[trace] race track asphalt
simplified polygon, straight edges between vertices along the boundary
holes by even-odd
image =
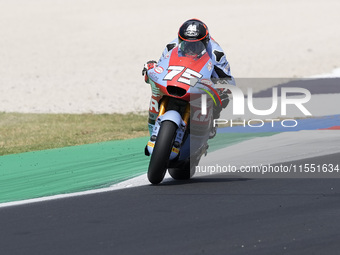
[[[173,181],[157,186],[145,186],[102,193],[11,207],[0,208],[0,254],[92,254],[274,254],[340,254],[340,178],[326,179],[231,179],[222,174],[197,177],[185,182]],[[340,153],[297,161],[286,164],[323,163],[340,164]]]

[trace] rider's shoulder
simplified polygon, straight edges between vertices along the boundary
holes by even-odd
[[[210,53],[211,57],[213,54],[214,58],[213,59],[218,63],[222,61],[225,56],[225,54],[223,50],[217,42],[212,38],[211,37],[209,41],[210,47]]]
[[[169,52],[175,48],[178,44],[178,39],[177,38],[171,41],[171,42],[166,45],[166,48],[168,52]]]
[[[210,37],[209,43],[210,42],[212,46],[219,47],[220,47],[220,46],[216,40],[214,38]]]

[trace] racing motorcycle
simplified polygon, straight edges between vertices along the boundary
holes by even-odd
[[[159,184],[163,180],[167,170],[172,178],[178,180],[190,179],[195,174],[195,168],[198,164],[201,156],[207,153],[209,134],[212,127],[213,119],[213,102],[215,102],[213,84],[211,77],[213,70],[212,61],[201,42],[192,43],[184,41],[169,52],[154,68],[147,70],[148,83],[151,85],[152,95],[150,107],[154,107],[158,113],[150,138],[145,149],[145,155],[151,156],[147,175],[149,180],[153,184]]]

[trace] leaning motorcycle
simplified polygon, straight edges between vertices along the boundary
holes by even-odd
[[[190,179],[195,174],[195,168],[198,164],[201,156],[207,153],[209,135],[213,121],[213,113],[212,106],[215,101],[214,96],[213,82],[211,80],[213,69],[212,61],[207,52],[203,51],[201,55],[189,56],[181,54],[181,44],[172,50],[159,62],[157,66],[147,71],[148,82],[151,86],[152,92],[150,107],[157,108],[158,114],[149,140],[145,149],[145,154],[151,156],[147,175],[149,180],[153,184],[159,184],[163,180],[167,170],[172,178],[178,180]]]

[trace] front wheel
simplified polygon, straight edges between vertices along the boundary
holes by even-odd
[[[159,184],[164,178],[168,165],[169,159],[173,145],[173,143],[176,134],[177,126],[174,122],[166,120],[166,121],[162,122],[155,144],[151,157],[148,170],[148,177],[149,181],[153,184]]]

